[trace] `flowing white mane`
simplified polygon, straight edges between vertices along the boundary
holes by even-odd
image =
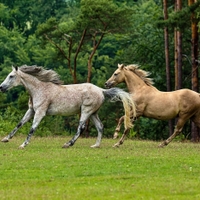
[[[47,70],[42,67],[36,66],[37,65],[30,66],[24,65],[20,67],[19,66],[19,70],[20,70],[25,73],[29,74],[35,77],[41,81],[46,82],[52,82],[52,83],[60,85],[63,84],[63,81],[60,80],[60,76],[53,70]]]

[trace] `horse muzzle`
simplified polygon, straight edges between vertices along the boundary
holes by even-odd
[[[108,82],[106,82],[105,85],[106,88],[110,88],[114,85],[112,83]]]
[[[2,86],[1,84],[0,86],[0,91],[2,92],[6,92],[7,90],[7,88]]]

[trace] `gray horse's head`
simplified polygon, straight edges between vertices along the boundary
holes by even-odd
[[[8,90],[13,87],[21,84],[20,77],[18,74],[18,67],[12,67],[12,70],[8,75],[5,80],[1,83],[0,88],[0,89],[2,92],[6,92]]]

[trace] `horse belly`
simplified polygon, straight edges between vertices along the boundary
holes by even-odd
[[[160,120],[167,120],[175,118],[178,114],[178,109],[176,109],[176,107],[163,106],[159,106],[157,107],[145,109],[144,114],[144,116],[151,118],[157,119]]]
[[[68,116],[72,115],[77,114],[80,112],[80,106],[79,104],[74,102],[70,104],[71,103],[64,102],[62,103],[54,103],[50,104],[50,105],[47,111],[47,115],[59,115]]]

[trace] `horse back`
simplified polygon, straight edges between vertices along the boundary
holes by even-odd
[[[163,120],[168,120],[174,118],[179,115],[182,114],[187,113],[191,115],[192,115],[198,110],[200,110],[200,94],[191,90],[187,89],[180,89],[182,90],[178,90],[170,92],[162,92],[158,90],[154,90],[148,93],[145,94],[147,95],[142,95],[142,98],[136,100],[139,100],[136,102],[138,106],[137,111],[138,109],[138,115],[141,116],[145,116],[151,118]]]
[[[82,84],[80,84],[62,85],[56,86],[56,88],[55,92],[50,98],[50,103],[48,109],[48,114],[52,115],[56,114],[67,115],[72,115],[80,112],[80,110],[84,110],[85,112],[89,112],[93,111],[94,112],[99,109],[99,108],[102,104],[104,100],[104,97],[102,89],[92,84],[86,83]]]

